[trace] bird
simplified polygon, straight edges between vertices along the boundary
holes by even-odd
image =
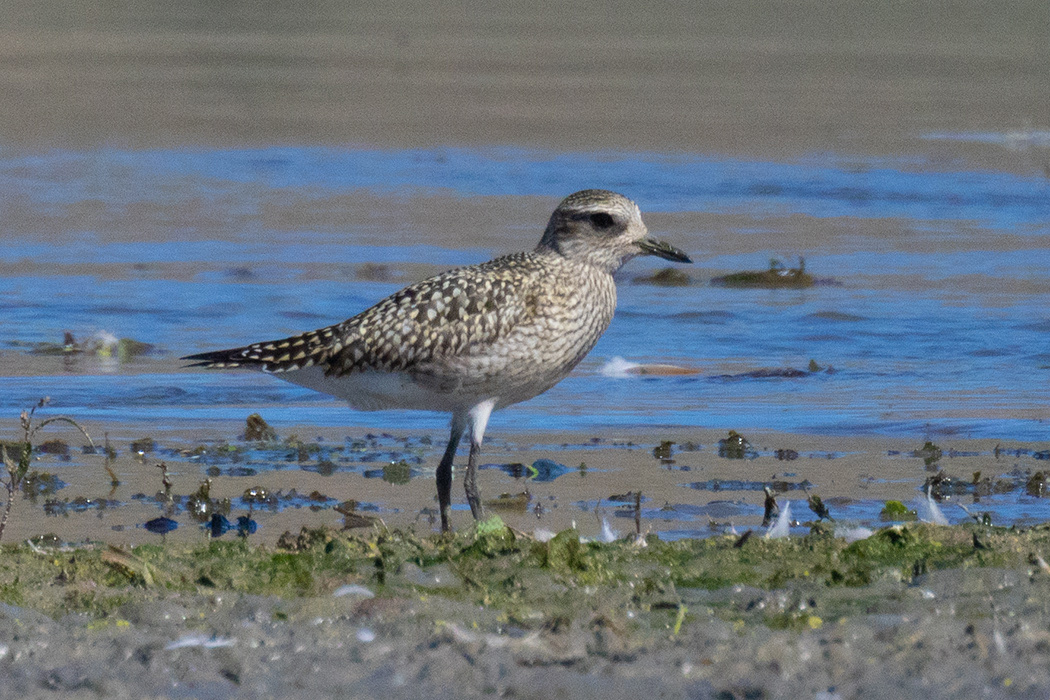
[[[476,479],[482,441],[492,411],[536,397],[562,380],[593,348],[613,319],[617,296],[613,274],[630,259],[647,254],[678,263],[692,263],[685,251],[650,237],[637,203],[619,193],[589,188],[567,196],[557,206],[534,250],[504,255],[484,263],[452,269],[406,287],[347,320],[292,337],[185,356],[191,367],[214,369],[253,369],[347,401],[352,408],[364,411],[394,409],[437,411],[451,414],[450,437],[435,474],[442,531],[451,531],[451,490],[454,458],[464,433],[469,430],[470,448],[463,486],[474,520],[485,517]]]

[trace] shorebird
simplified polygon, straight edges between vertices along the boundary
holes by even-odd
[[[624,195],[591,188],[567,196],[554,211],[535,250],[506,255],[481,264],[455,269],[406,287],[346,321],[292,337],[184,357],[200,367],[219,369],[250,368],[340,398],[359,410],[404,409],[451,413],[451,435],[435,476],[443,531],[451,530],[452,465],[463,434],[469,427],[470,451],[463,484],[474,519],[484,516],[476,479],[477,461],[491,411],[532,398],[556,385],[587,355],[607,328],[616,308],[616,289],[612,273],[638,255],[654,255],[674,262],[691,263],[684,251],[649,237],[638,206]]]

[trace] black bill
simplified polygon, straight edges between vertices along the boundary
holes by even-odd
[[[653,255],[671,261],[683,263],[692,263],[692,261],[685,252],[665,242],[647,238],[641,240],[636,243],[641,250],[646,254]]]

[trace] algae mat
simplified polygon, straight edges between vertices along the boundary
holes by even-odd
[[[1019,531],[977,526],[893,526],[852,544],[816,526],[810,535],[785,539],[723,537],[667,543],[655,539],[589,543],[570,530],[543,542],[514,531],[494,518],[472,532],[444,538],[381,530],[361,537],[325,530],[304,530],[273,548],[215,542],[195,547],[148,545],[129,550],[98,545],[72,549],[37,543],[5,547],[0,565],[0,656],[5,696],[92,697],[276,697],[309,693],[318,697],[631,697],[642,693],[666,698],[1025,697],[1043,696],[1050,687],[1050,570],[1042,555],[1050,546],[1050,529]]]

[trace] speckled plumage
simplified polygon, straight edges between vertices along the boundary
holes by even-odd
[[[480,517],[481,505],[471,490],[475,457],[491,410],[532,398],[560,381],[591,349],[610,323],[617,303],[612,273],[631,257],[647,253],[686,263],[689,258],[670,246],[649,239],[636,204],[621,195],[603,190],[585,190],[565,198],[554,212],[536,250],[503,256],[483,264],[455,269],[411,285],[344,322],[293,337],[186,357],[207,368],[253,368],[344,399],[358,410],[398,409],[449,411],[453,416],[452,438],[437,475],[443,527],[449,527],[447,485],[451,480],[451,462],[462,433],[469,423],[472,437],[471,461],[466,479],[472,511]]]

